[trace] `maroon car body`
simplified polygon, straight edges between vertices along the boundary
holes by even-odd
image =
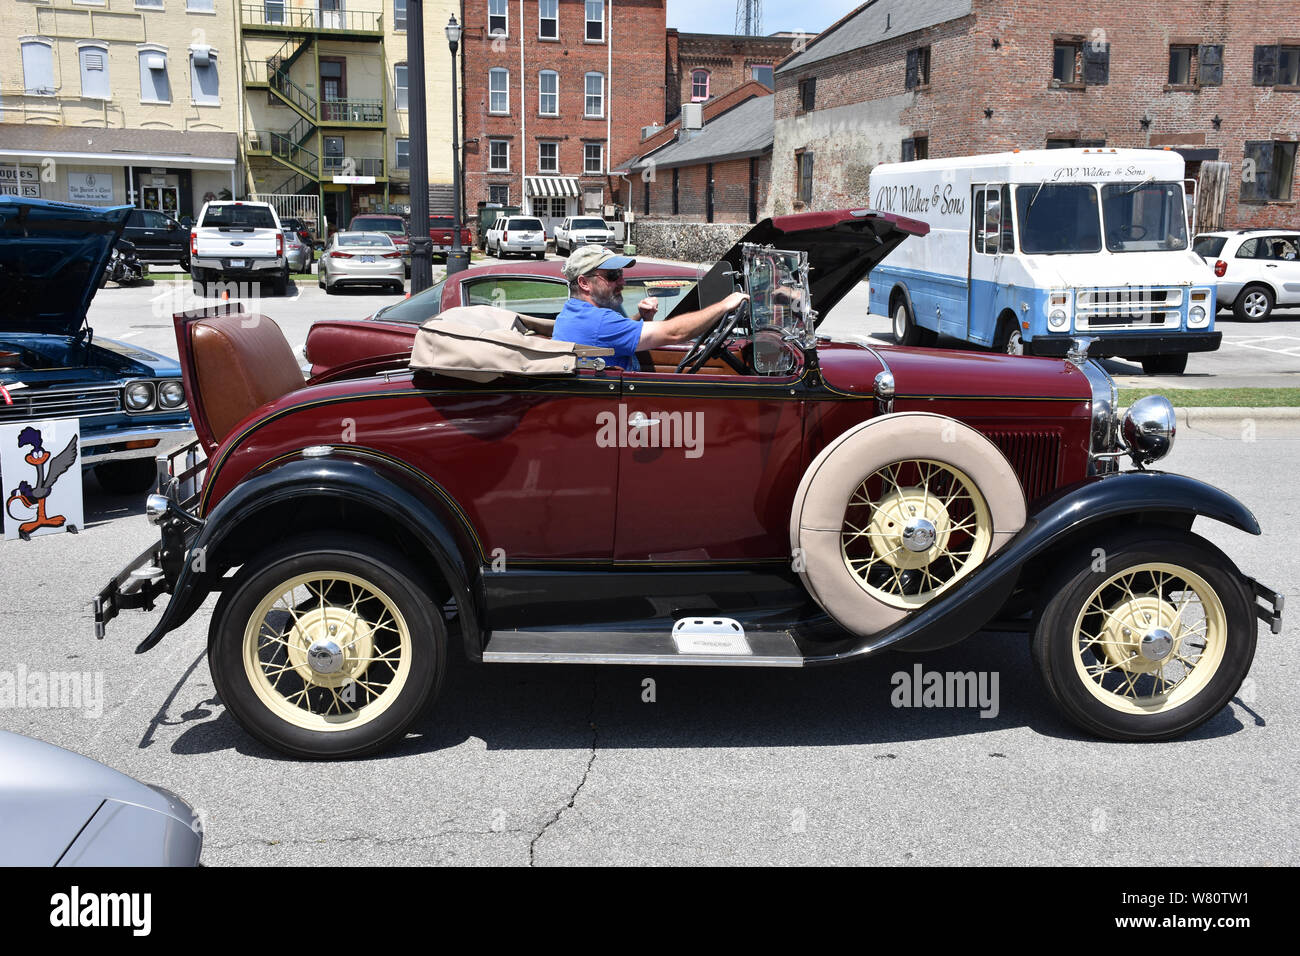
[[[148,650],[220,590],[210,630],[210,661],[220,696],[243,726],[265,743],[301,757],[347,757],[391,745],[436,694],[451,642],[472,661],[806,666],[862,658],[887,647],[922,650],[948,645],[993,624],[1032,629],[1035,660],[1052,697],[1074,723],[1107,737],[1150,740],[1175,736],[1215,715],[1241,683],[1253,654],[1256,616],[1279,626],[1282,601],[1188,529],[1202,515],[1259,534],[1253,515],[1223,491],[1181,476],[1141,469],[1169,450],[1173,410],[1160,398],[1137,403],[1119,424],[1113,383],[1094,362],[832,343],[815,335],[816,307],[828,310],[901,240],[925,236],[925,225],[857,209],[768,219],[707,272],[642,264],[630,276],[678,283],[677,315],[722,300],[739,278],[751,303],[722,318],[695,345],[644,352],[641,371],[624,371],[590,358],[570,374],[504,375],[487,382],[408,366],[417,323],[375,320],[318,323],[307,344],[318,373],[305,385],[275,324],[244,312],[177,315],[177,339],[198,440],[149,503],[163,537],[103,589],[95,607],[98,633],[124,607],[148,607],[164,591],[173,598],[139,650]],[[546,282],[559,263],[523,273],[508,264],[464,273],[397,308],[442,311],[430,333],[477,301],[479,284],[513,276]],[[1119,456],[1130,455],[1140,471],[1120,472]]]

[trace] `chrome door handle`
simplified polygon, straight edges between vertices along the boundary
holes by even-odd
[[[652,419],[646,416],[643,412],[637,411],[628,416],[627,422],[630,427],[639,428],[658,425],[659,419]]]

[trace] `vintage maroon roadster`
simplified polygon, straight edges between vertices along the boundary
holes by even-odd
[[[1163,740],[1186,732],[1224,708],[1249,671],[1259,618],[1280,629],[1282,601],[1190,528],[1199,516],[1259,534],[1251,512],[1219,488],[1146,468],[1170,450],[1176,418],[1164,398],[1146,398],[1118,417],[1114,385],[1080,341],[1069,360],[830,343],[816,335],[817,320],[899,243],[925,225],[856,209],[768,219],[680,297],[679,311],[718,301],[740,283],[752,298],[690,346],[642,354],[640,372],[607,367],[599,351],[552,340],[546,318],[488,304],[448,309],[422,323],[329,323],[331,350],[352,335],[356,354],[307,382],[276,324],[234,305],[224,314],[182,313],[174,321],[198,442],[171,457],[147,509],[162,538],[107,584],[95,603],[97,634],[123,608],[151,608],[164,591],[172,596],[140,652],[188,619],[212,591],[221,592],[209,629],[209,664],[221,699],[248,733],[296,757],[349,758],[392,745],[436,696],[454,646],[475,662],[802,667],[858,660],[886,648],[927,651],[997,626],[1029,627],[1033,658],[1049,694],[1067,718],[1094,734],[1121,740]]]

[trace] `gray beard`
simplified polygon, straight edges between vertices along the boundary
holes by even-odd
[[[595,304],[603,308],[609,309],[621,312],[622,302],[622,298],[620,294],[611,290],[607,295],[600,296],[593,293],[592,298]]]

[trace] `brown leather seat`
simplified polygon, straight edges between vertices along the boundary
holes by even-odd
[[[196,320],[190,326],[191,346],[203,412],[218,443],[229,434],[235,425],[259,407],[303,386],[304,378],[290,346],[276,323],[264,316],[235,313]]]

